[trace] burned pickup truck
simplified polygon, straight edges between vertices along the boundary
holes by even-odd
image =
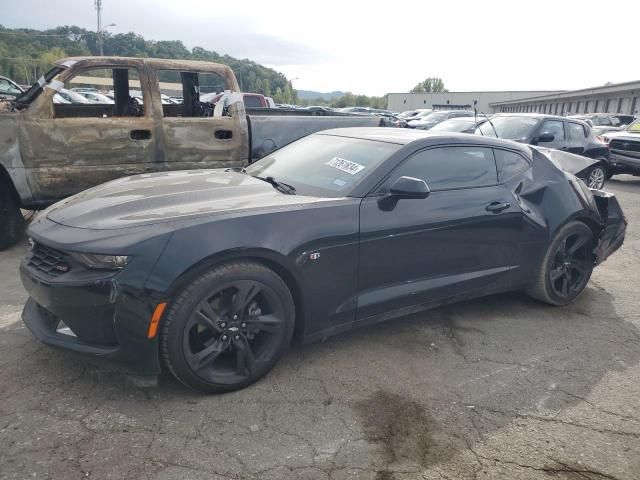
[[[20,209],[36,210],[91,187],[119,177],[163,171],[243,166],[303,136],[330,128],[357,126],[384,126],[385,119],[358,115],[343,115],[321,112],[262,110],[246,112],[233,70],[224,65],[207,62],[114,57],[77,57],[62,60],[27,91],[0,110],[0,155],[0,250],[17,242],[22,234],[24,221]],[[70,103],[63,98],[74,87],[78,91],[104,91],[111,94],[104,103]],[[182,103],[168,103],[163,92],[169,85],[181,87]],[[214,105],[199,97],[214,92],[223,94]]]

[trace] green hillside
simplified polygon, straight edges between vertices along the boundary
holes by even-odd
[[[19,84],[31,84],[53,65],[54,61],[63,57],[83,55],[98,55],[96,33],[76,26],[64,26],[42,31],[30,29],[10,29],[0,26],[0,74],[11,78]],[[261,93],[267,96],[272,96],[277,103],[295,103],[298,97],[285,76],[281,73],[246,59],[238,59],[199,47],[188,49],[180,40],[164,41],[147,40],[133,32],[125,34],[111,34],[106,31],[103,37],[104,55],[202,60],[226,64],[233,69],[243,91]]]

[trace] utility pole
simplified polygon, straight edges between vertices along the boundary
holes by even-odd
[[[94,0],[94,3],[97,14],[97,38],[99,53],[100,56],[103,56],[103,50],[102,31],[101,16],[102,4],[102,0]]]

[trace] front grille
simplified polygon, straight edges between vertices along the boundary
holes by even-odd
[[[50,276],[56,277],[69,271],[71,268],[63,253],[38,243],[35,243],[29,255],[28,266],[36,270],[44,273]]]
[[[609,144],[610,148],[616,150],[629,151],[640,152],[640,142],[632,141],[628,140],[614,139]]]

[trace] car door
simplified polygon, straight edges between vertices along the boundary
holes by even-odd
[[[582,155],[585,151],[586,140],[588,134],[584,126],[579,123],[570,121],[565,121],[565,128],[567,139],[567,150],[571,153]]]
[[[78,64],[76,69],[65,71],[49,83],[42,93],[25,113],[20,131],[20,148],[25,167],[28,171],[29,185],[36,200],[46,203],[66,197],[91,187],[119,177],[153,171],[153,153],[155,139],[151,134],[154,124],[153,113],[148,106],[151,102],[146,73],[142,61],[128,60],[112,61],[96,67],[94,62],[85,68]],[[76,103],[60,104],[54,102],[54,96],[59,90],[84,85],[98,85],[102,91],[114,90],[118,96],[117,104]],[[134,106],[129,89],[142,90],[144,97],[144,105]]]
[[[567,150],[568,146],[566,141],[566,137],[564,129],[564,121],[553,119],[547,119],[542,122],[535,139],[540,139],[540,137],[547,135],[553,135],[554,139],[549,142],[545,142],[538,140],[533,144],[548,148],[552,148],[560,150]]]
[[[159,85],[179,85],[183,98],[182,104],[156,104],[162,118],[159,135],[161,143],[161,153],[167,169],[174,170],[243,166],[248,162],[249,152],[248,128],[242,94],[237,93],[238,87],[234,76],[218,65],[202,65],[197,68],[170,69],[154,61],[149,64]],[[216,107],[206,100],[214,92],[228,92],[217,99]],[[223,108],[223,103],[228,104]]]
[[[501,278],[513,267],[512,261],[522,234],[522,217],[521,212],[510,191],[498,183],[494,156],[491,148],[472,146],[449,146],[426,149],[410,155],[373,193],[362,200],[360,214],[360,244],[358,318],[363,319],[390,311],[435,301],[490,286]],[[402,175],[424,180],[431,189],[429,196],[423,199],[396,199],[388,195],[390,185]]]

